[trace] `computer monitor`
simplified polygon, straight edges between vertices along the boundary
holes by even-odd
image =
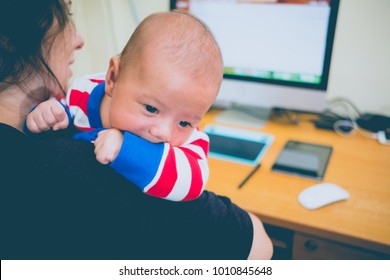
[[[339,0],[183,0],[170,0],[170,8],[184,10],[198,17],[208,25],[215,36],[221,50],[224,62],[224,77],[218,97],[214,105],[225,108],[244,108],[245,113],[253,112],[258,113],[260,118],[264,117],[260,109],[282,108],[291,110],[317,113],[323,111],[325,103]],[[226,113],[221,119],[233,122],[241,122],[242,113],[237,114],[237,109]],[[250,118],[245,120],[257,122]]]

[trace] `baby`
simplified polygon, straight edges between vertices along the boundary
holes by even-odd
[[[76,128],[84,132],[76,134],[74,138],[94,142],[96,158],[101,163],[108,164],[115,170],[134,183],[144,192],[150,195],[175,201],[185,201],[197,198],[204,189],[209,174],[207,160],[209,144],[207,135],[198,130],[199,123],[216,98],[223,77],[223,65],[220,50],[213,36],[205,24],[189,14],[177,12],[155,13],[143,20],[136,29],[120,55],[110,59],[108,71],[104,74],[96,74],[76,80],[68,91],[65,105],[53,99],[41,103],[27,116],[26,125],[30,132],[37,133],[51,129],[55,130],[67,128],[71,119]]]

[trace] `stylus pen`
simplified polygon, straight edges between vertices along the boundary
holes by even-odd
[[[239,185],[238,188],[242,188],[245,184],[256,172],[260,167],[261,165],[259,162],[252,170]]]

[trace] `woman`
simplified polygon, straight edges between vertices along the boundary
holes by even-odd
[[[70,18],[70,2],[63,0],[5,0],[0,13],[0,135],[0,181],[0,203],[1,207],[0,254],[1,259],[225,259],[270,258],[272,254],[272,245],[259,220],[231,203],[229,199],[206,192],[197,200],[186,203],[176,203],[147,196],[110,169],[96,162],[91,143],[71,140],[65,132],[55,133],[43,140],[31,140],[22,133],[25,118],[31,108],[43,100],[64,94],[71,74],[70,67],[74,60],[73,53],[84,45],[82,37],[78,34]]]

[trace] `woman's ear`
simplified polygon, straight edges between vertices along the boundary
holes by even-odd
[[[111,97],[113,94],[115,86],[115,84],[118,78],[119,72],[119,66],[120,58],[117,56],[113,57],[112,57],[109,62],[109,66],[108,70],[106,74],[105,87],[105,93],[109,96]]]

